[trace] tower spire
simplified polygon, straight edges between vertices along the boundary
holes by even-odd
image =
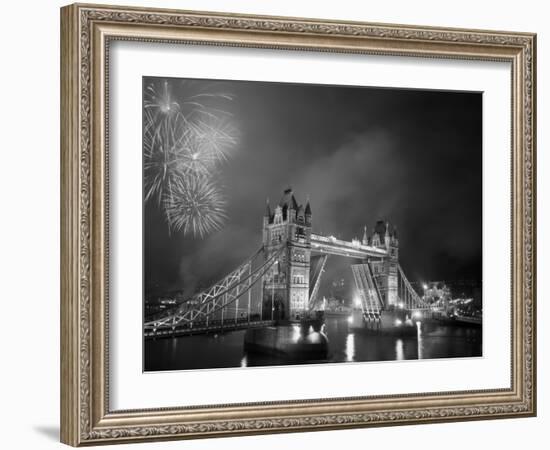
[[[394,226],[392,232],[392,241],[393,245],[397,246],[399,241],[398,242],[398,237],[397,228],[398,227]]]
[[[308,195],[306,203],[305,212],[306,215],[310,215],[312,214],[311,209],[309,197]]]
[[[391,242],[389,227],[389,223],[387,222],[386,221],[384,241],[385,245],[385,246],[388,250]]]
[[[362,240],[362,244],[364,245],[368,245],[368,240],[367,227],[368,226],[364,225],[364,231]]]

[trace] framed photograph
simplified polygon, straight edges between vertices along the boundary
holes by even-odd
[[[61,229],[61,441],[74,446],[98,444],[528,416],[536,415],[535,263],[536,259],[535,123],[536,35],[528,33],[440,28],[77,4],[61,8]]]

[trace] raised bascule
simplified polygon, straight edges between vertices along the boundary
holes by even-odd
[[[167,336],[307,321],[316,316],[318,290],[327,260],[332,255],[347,257],[352,260],[351,267],[356,285],[358,296],[355,302],[355,316],[359,316],[355,326],[379,328],[389,325],[383,318],[389,315],[398,322],[406,318],[412,318],[417,311],[429,308],[408,281],[399,263],[399,242],[396,228],[383,221],[377,222],[370,237],[365,226],[362,238],[346,241],[312,232],[312,209],[308,199],[305,206],[298,204],[291,188],[285,190],[279,203],[272,209],[268,201],[263,218],[262,245],[258,251],[242,264],[208,289],[195,295],[176,308],[144,324],[145,337]]]

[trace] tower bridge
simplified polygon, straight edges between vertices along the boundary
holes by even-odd
[[[232,328],[244,328],[284,322],[301,321],[314,314],[316,299],[327,259],[332,255],[347,257],[354,260],[351,267],[359,296],[358,300],[362,319],[365,323],[379,323],[383,311],[399,309],[410,312],[429,307],[412,287],[399,263],[399,242],[396,228],[378,220],[370,236],[365,226],[362,239],[345,241],[332,236],[324,236],[312,232],[312,210],[309,200],[305,206],[298,204],[291,188],[285,190],[281,199],[272,211],[271,205],[267,202],[262,224],[262,243],[257,252],[230,273],[206,290],[197,294],[165,315],[144,323],[145,337],[182,334]]]

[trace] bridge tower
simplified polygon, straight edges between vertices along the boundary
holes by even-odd
[[[378,285],[386,307],[397,307],[400,302],[398,295],[398,268],[399,246],[397,235],[397,230],[394,226],[390,231],[390,225],[382,221],[378,221],[375,226],[373,234],[371,238],[371,245],[385,249],[388,253],[387,257],[370,261]]]
[[[280,201],[272,211],[268,200],[263,220],[263,243],[267,259],[282,246],[285,247],[278,260],[263,277],[262,310],[263,319],[273,318],[280,321],[298,320],[304,316],[308,310],[311,243],[311,207],[308,200],[305,207],[298,204],[291,188],[287,188],[284,192]]]

